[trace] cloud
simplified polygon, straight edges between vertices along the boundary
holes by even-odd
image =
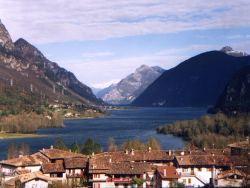
[[[110,85],[118,83],[120,80],[121,79],[113,79],[115,80],[106,81],[108,82],[94,83],[90,85],[95,88],[102,89],[110,86]]]
[[[41,43],[62,42],[75,40],[79,41],[88,40],[101,40],[110,38],[150,34],[169,33],[191,30],[202,29],[230,28],[233,27],[244,27],[250,25],[250,19],[249,14],[250,4],[248,0],[228,1],[219,1],[213,0],[204,2],[203,0],[193,0],[191,4],[189,0],[177,0],[173,1],[157,0],[119,0],[115,1],[97,0],[57,0],[53,1],[49,0],[39,0],[41,1],[25,0],[18,1],[12,0],[0,0],[0,16],[6,25],[14,39],[21,37],[25,38],[33,43]]]
[[[84,52],[83,54],[82,52],[82,56],[85,58],[90,58],[103,57],[112,56],[115,54],[112,52]]]

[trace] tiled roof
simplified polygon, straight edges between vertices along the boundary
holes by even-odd
[[[30,181],[34,179],[40,179],[48,182],[50,180],[49,177],[48,177],[44,175],[39,171],[38,172],[28,173],[20,175],[9,180],[5,182],[5,184],[11,186],[15,186],[15,184],[18,180],[20,183],[24,183]]]
[[[178,179],[179,177],[179,175],[178,175],[175,167],[173,166],[158,166],[157,169],[158,174],[160,175],[162,179]]]
[[[185,155],[181,156],[176,156],[176,159],[179,165],[182,166],[209,166],[213,165],[218,166],[230,166],[231,162],[229,158],[225,155]]]
[[[96,169],[108,169],[109,167],[109,162],[111,161],[112,163],[123,162],[132,162],[130,161],[140,162],[147,161],[145,162],[162,161],[169,161],[173,160],[173,155],[169,155],[168,152],[164,151],[159,151],[153,150],[149,152],[150,151],[139,151],[137,150],[132,153],[131,151],[126,153],[127,152],[122,151],[112,152],[106,152],[98,154],[95,155],[90,157],[89,163],[90,169],[94,167]]]
[[[238,148],[246,149],[250,150],[250,144],[249,140],[245,140],[245,141],[233,143],[228,145],[229,147]]]
[[[75,157],[85,157],[85,156],[81,154],[68,151],[61,150],[57,149],[43,149],[39,151],[41,152],[39,153],[41,153],[50,159],[61,159]]]
[[[73,158],[66,158],[64,161],[66,170],[67,169],[79,169],[86,168],[87,162],[88,162],[88,158],[86,157],[75,157]]]
[[[236,169],[230,169],[232,170],[227,170],[219,174],[218,173],[217,179],[223,179],[233,175],[235,175],[244,176],[242,177],[246,176],[246,174]]]
[[[43,157],[38,154],[40,153],[34,153],[36,154],[25,156],[24,156],[17,158],[6,160],[0,161],[0,164],[3,164],[17,167],[32,166],[38,166],[47,161],[43,158]]]
[[[148,163],[138,162],[120,162],[118,163],[112,163],[110,164],[110,168],[107,174],[116,174],[133,175],[140,175],[153,170],[153,166],[152,165]]]
[[[49,173],[58,173],[65,172],[65,171],[64,167],[62,163],[46,163],[42,165],[42,172],[46,174]]]

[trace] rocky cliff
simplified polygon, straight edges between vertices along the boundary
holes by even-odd
[[[18,39],[14,44],[7,30],[4,25],[0,21],[0,81],[2,86],[4,85],[8,86],[15,87],[20,90],[28,91],[33,93],[33,95],[37,95],[41,96],[47,100],[52,101],[59,100],[62,102],[78,102],[88,106],[89,105],[97,105],[101,103],[95,96],[92,92],[90,88],[82,83],[76,78],[74,74],[68,71],[61,67],[56,63],[49,60],[35,47],[28,42],[23,39]]]
[[[137,68],[135,72],[129,75],[118,83],[110,86],[101,91],[96,96],[100,97],[106,102],[110,104],[120,105],[124,105],[129,104],[138,96],[156,79],[164,72],[164,69],[163,69],[159,67],[150,67],[146,65],[142,65],[141,67]]]

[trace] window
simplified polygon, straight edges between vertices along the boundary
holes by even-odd
[[[191,184],[191,178],[188,179],[188,184]]]
[[[201,172],[202,170],[202,168],[198,168],[198,171]]]
[[[182,172],[188,172],[188,168],[184,168],[183,167]]]

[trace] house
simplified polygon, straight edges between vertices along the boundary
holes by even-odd
[[[81,178],[81,177],[87,166],[87,162],[88,160],[87,156],[78,153],[74,153],[70,151],[66,151],[57,149],[53,149],[53,147],[49,148],[51,149],[44,149],[40,150],[40,152],[49,162],[42,164],[42,168],[41,169],[44,174],[49,177],[53,178],[54,180],[66,182],[68,177],[69,178]]]
[[[175,167],[173,166],[168,166],[164,165],[166,166],[158,166],[156,171],[155,174],[155,188],[160,188],[165,187],[163,188],[173,187],[174,185],[174,183],[176,183],[180,177],[180,176],[177,172]]]
[[[66,176],[65,169],[63,165],[63,163],[44,163],[43,165],[42,163],[42,168],[41,170],[44,175],[58,181],[66,181]]]
[[[151,169],[156,165],[160,166],[164,164],[169,164],[174,159],[173,155],[169,155],[169,153],[165,151],[149,150],[145,151],[138,151],[134,150],[128,151],[106,152],[94,155],[90,157],[89,162],[89,167],[88,169],[90,186],[98,188],[101,187],[113,187],[117,186],[121,187],[132,186],[132,178],[136,177],[145,181],[144,183],[144,187],[149,184],[151,184],[151,181],[154,175],[154,170]]]
[[[231,155],[248,155],[248,154],[250,151],[250,141],[248,137],[247,137],[245,141],[238,142],[230,144],[228,146],[231,150]]]
[[[227,155],[217,154],[194,154],[196,153],[186,155],[185,156],[183,152],[183,155],[177,156],[175,156],[174,164],[178,173],[181,177],[177,180],[182,183],[183,183],[187,186],[200,187],[202,187],[206,185],[213,184],[214,181],[217,175],[223,171],[229,169],[231,166],[231,162],[228,156]]]
[[[66,176],[68,183],[78,182],[79,183],[81,179],[85,178],[86,180],[87,176],[87,171],[88,157],[75,157],[73,158],[68,158],[64,159],[64,164],[66,172]]]
[[[41,164],[47,162],[46,158],[44,158],[40,153],[36,153],[28,156],[20,156],[17,158],[6,160],[0,161],[1,170],[3,174],[5,180],[7,180],[15,176],[17,172],[17,174],[22,171],[31,172],[35,172],[40,170],[41,168]]]
[[[4,187],[9,188],[34,188],[32,187],[39,188],[48,188],[49,184],[51,184],[51,182],[49,178],[45,176],[40,172],[31,172],[33,173],[28,173],[20,175],[9,180],[4,183]]]
[[[236,169],[230,169],[232,170],[227,170],[218,174],[218,175],[215,182],[215,187],[243,187],[243,186],[246,181],[247,175],[244,173]]]

